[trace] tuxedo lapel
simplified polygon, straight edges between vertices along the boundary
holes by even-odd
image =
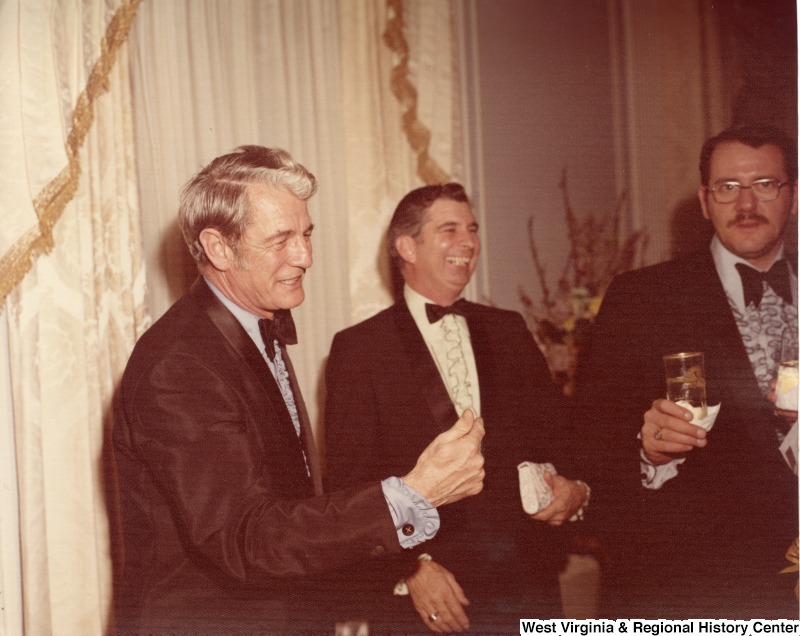
[[[764,441],[768,438],[774,438],[774,433],[763,426],[764,418],[756,414],[757,410],[772,409],[762,394],[728,300],[712,258],[709,252],[692,271],[697,288],[687,295],[687,307],[696,306],[692,312],[696,317],[695,329],[702,330],[701,345],[706,354],[707,361],[716,361],[715,366],[706,369],[708,378],[710,402],[723,401],[723,410],[735,412],[753,412],[752,416],[738,419],[747,423],[748,433],[751,439]]]
[[[403,300],[399,300],[394,307],[394,311],[397,329],[404,352],[408,359],[417,383],[438,427],[439,431],[444,431],[449,428],[458,416],[430,352],[421,335],[407,306]]]
[[[281,394],[280,389],[261,353],[247,333],[235,317],[219,300],[200,276],[192,285],[190,293],[203,309],[215,326],[230,345],[244,361],[253,372],[253,375],[265,390],[273,410],[276,415],[282,430],[291,431],[291,438],[300,446],[290,414]]]
[[[725,292],[710,255],[698,265],[690,268],[694,282],[688,285],[681,285],[686,291],[680,303],[686,307],[687,316],[695,315],[694,324],[689,324],[687,328],[701,332],[700,350],[713,352],[729,366],[733,360],[737,361],[736,366],[741,368],[747,356]],[[751,368],[748,361],[747,367]]]
[[[315,494],[319,495],[323,494],[321,470],[314,437],[305,403],[296,378],[292,363],[285,346],[282,346],[282,357],[287,369],[301,428],[301,436],[305,452],[306,461],[314,484]]]

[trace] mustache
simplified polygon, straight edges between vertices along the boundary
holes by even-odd
[[[765,224],[769,223],[769,220],[764,216],[760,214],[756,213],[739,213],[732,220],[728,222],[727,227],[731,227],[745,221],[756,221],[760,223]]]

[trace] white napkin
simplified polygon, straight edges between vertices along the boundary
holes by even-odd
[[[518,471],[521,501],[525,512],[530,515],[535,514],[552,502],[554,495],[551,488],[545,480],[544,473],[548,472],[554,475],[557,474],[553,465],[549,463],[537,463],[525,461],[518,465]]]
[[[796,421],[787,435],[784,439],[780,446],[780,450],[786,461],[796,475],[798,472],[798,425]]]
[[[716,405],[708,406],[706,416],[698,419],[697,414],[700,409],[692,406],[687,402],[679,401],[676,404],[694,413],[695,417],[691,421],[692,424],[699,426],[708,432],[713,426],[720,409],[721,403]]]

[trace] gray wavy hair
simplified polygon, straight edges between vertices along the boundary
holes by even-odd
[[[181,195],[178,217],[181,230],[192,257],[199,267],[205,265],[208,261],[199,239],[201,232],[207,228],[216,228],[238,256],[239,252],[238,245],[250,220],[247,190],[249,185],[258,183],[269,185],[288,192],[305,201],[314,195],[317,189],[316,178],[304,166],[297,162],[285,150],[253,145],[243,145],[230,153],[216,158],[193,177],[185,186]]]

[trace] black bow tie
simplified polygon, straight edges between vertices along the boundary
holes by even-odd
[[[787,304],[792,304],[792,298],[788,262],[784,259],[775,262],[768,272],[763,272],[741,263],[735,265],[741,277],[743,286],[745,307],[752,302],[759,308],[764,288],[762,283],[766,282]]]
[[[467,301],[460,299],[451,305],[446,307],[430,303],[426,303],[426,313],[430,323],[434,323],[440,321],[446,314],[457,314],[462,316],[466,316],[466,309]]]
[[[274,360],[275,353],[274,348],[274,340],[278,340],[280,345],[297,344],[297,339],[296,330],[290,310],[283,309],[275,311],[272,319],[263,319],[259,320],[259,327],[265,346],[266,352],[270,359]]]

